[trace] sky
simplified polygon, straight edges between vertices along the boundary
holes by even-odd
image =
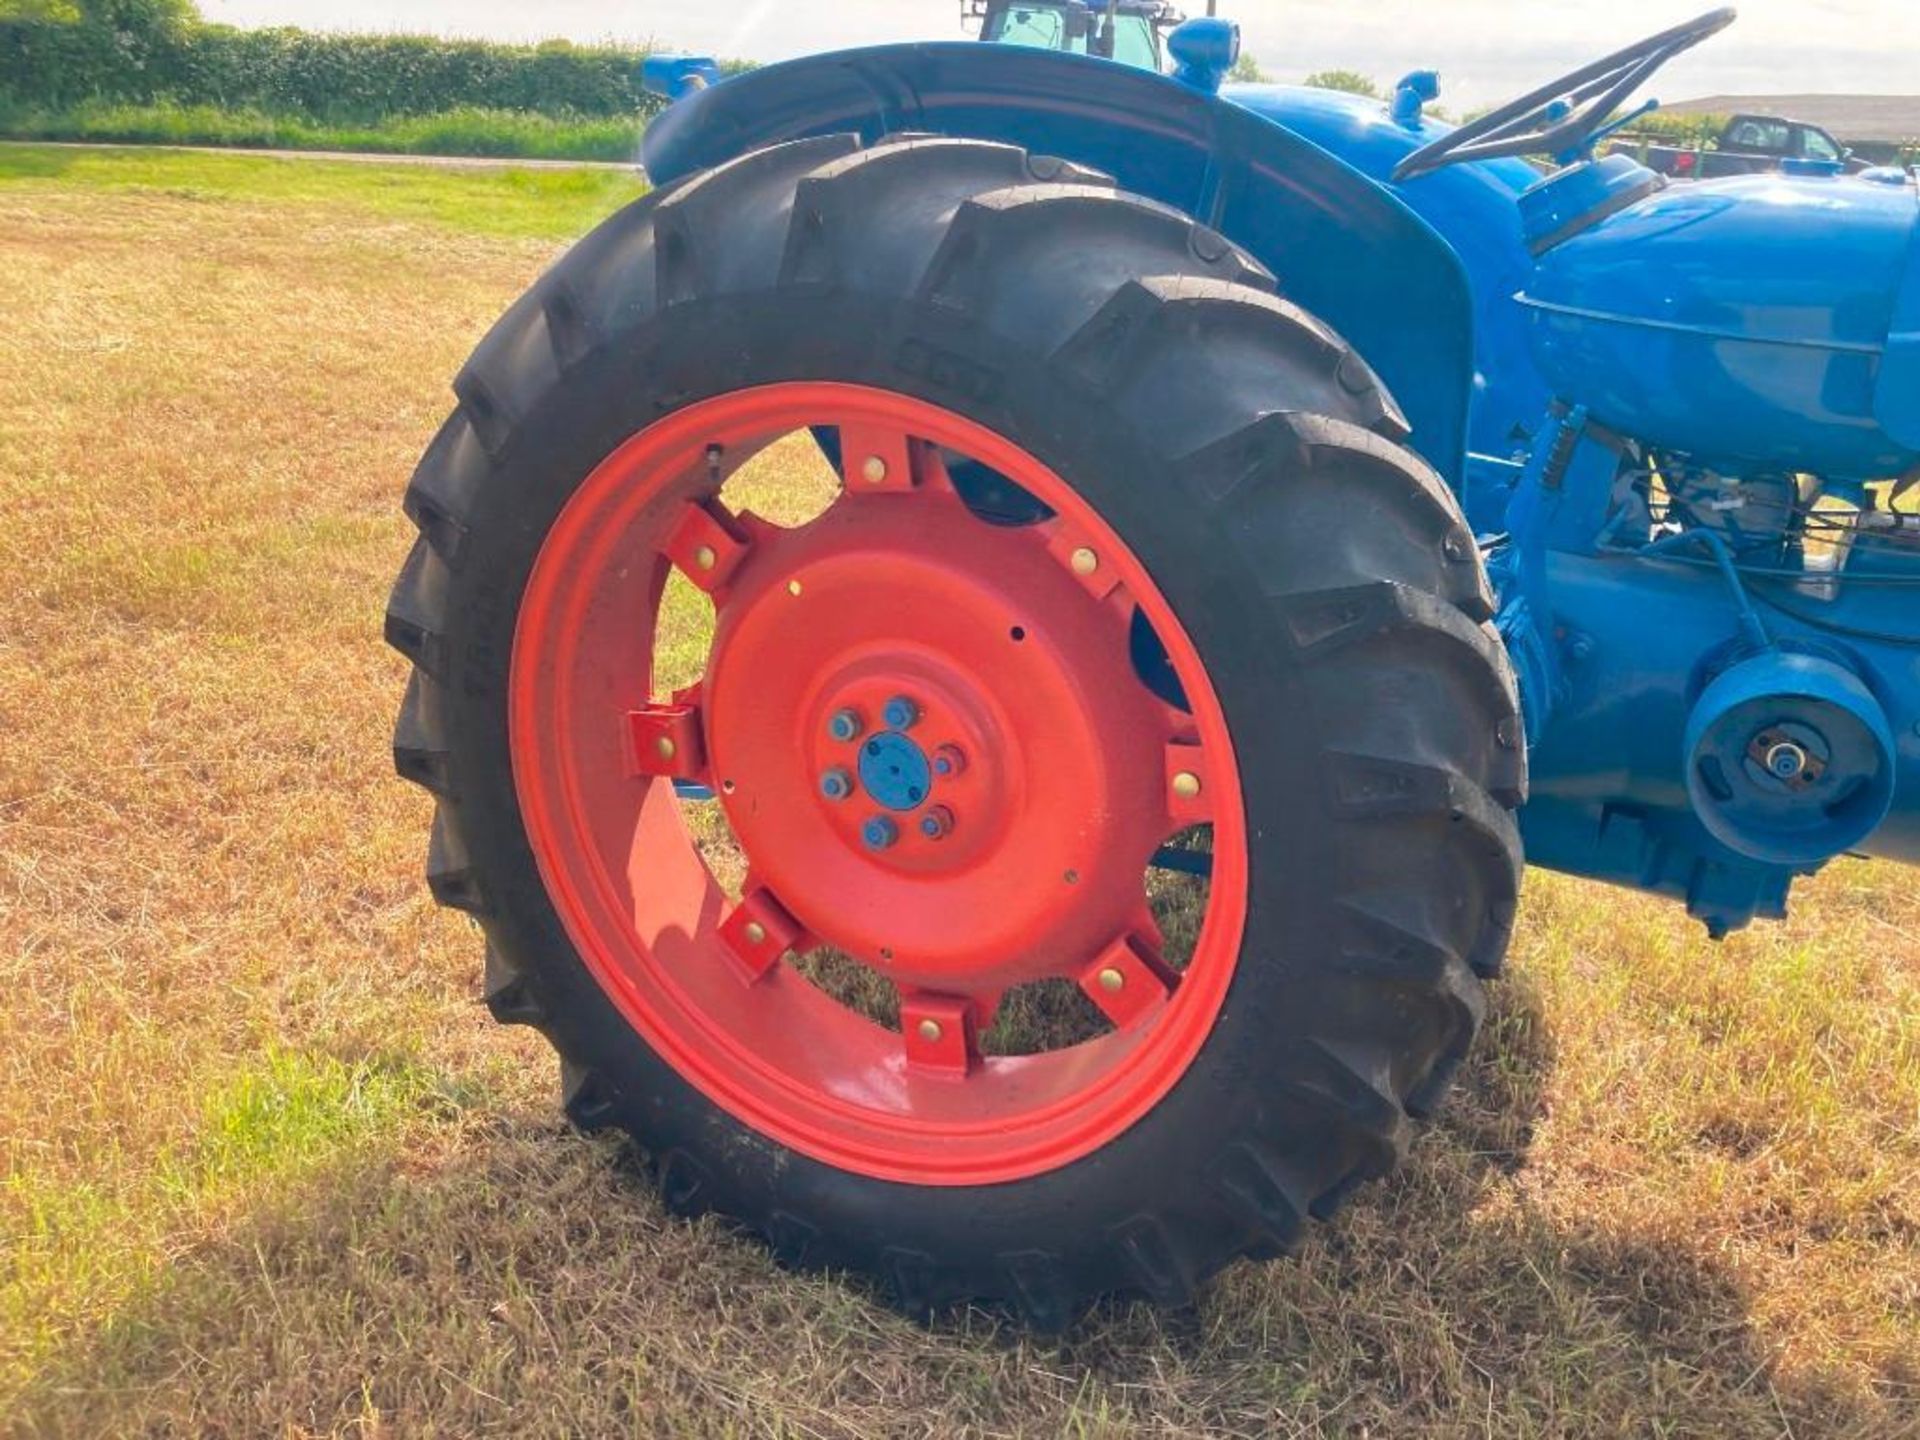
[[[1444,101],[1456,109],[1487,105],[1712,7],[1712,0],[1220,0],[1220,13],[1240,22],[1246,47],[1274,79],[1296,80],[1317,69],[1354,68],[1386,84],[1414,67],[1441,70]],[[284,24],[316,29],[420,32],[499,39],[650,40],[665,48],[770,61],[826,49],[903,40],[960,38],[958,0],[585,0],[198,0],[206,19],[248,26]],[[1830,92],[1908,94],[1920,92],[1920,0],[1745,0],[1736,26],[1670,66],[1647,92],[1673,102],[1707,95]],[[1205,0],[1188,0],[1189,13],[1201,13]]]

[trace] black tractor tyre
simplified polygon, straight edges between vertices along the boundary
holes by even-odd
[[[495,325],[454,383],[459,404],[425,454],[404,503],[420,534],[393,593],[385,633],[414,664],[394,743],[398,771],[436,796],[428,874],[435,899],[474,915],[486,936],[485,995],[498,1021],[536,1026],[560,1053],[565,1112],[582,1128],[621,1127],[639,1143],[675,1212],[718,1211],[762,1234],[787,1262],[868,1271],[916,1314],[972,1299],[1010,1302],[1037,1328],[1061,1327],[1089,1300],[1119,1291],[1177,1304],[1231,1258],[1290,1250],[1359,1185],[1390,1170],[1466,1055],[1511,931],[1522,861],[1511,809],[1524,799],[1525,759],[1513,683],[1475,543],[1448,488],[1405,447],[1405,421],[1363,361],[1326,326],[1278,296],[1272,276],[1219,233],[1073,165],[996,144],[920,137],[874,144],[832,136],[768,147],[643,197],[576,245]],[[969,1187],[903,1185],[833,1168],[751,1133],[647,1047],[587,972],[544,889],[517,807],[507,739],[507,672],[518,602],[543,537],[574,488],[624,439],[679,407],[744,386],[803,379],[855,382],[923,398],[991,427],[1069,478],[1144,562],[1201,652],[1235,741],[1247,807],[1250,897],[1243,947],[1224,1004],[1202,1051],[1153,1111],[1089,1156],[1020,1181]]]

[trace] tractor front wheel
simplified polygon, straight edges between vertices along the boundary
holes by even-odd
[[[1077,167],[992,143],[826,137],[767,148],[653,194],[587,236],[499,321],[454,385],[460,403],[426,454],[406,498],[420,535],[392,596],[387,635],[415,664],[394,745],[399,769],[438,799],[428,872],[437,899],[475,915],[487,934],[486,995],[497,1019],[537,1026],[560,1052],[567,1113],[636,1138],[674,1208],[734,1216],[793,1261],[874,1272],[912,1310],[999,1298],[1046,1327],[1116,1289],[1174,1303],[1234,1255],[1282,1249],[1403,1152],[1409,1116],[1433,1106],[1473,1038],[1514,914],[1523,769],[1513,689],[1473,541],[1447,488],[1404,448],[1401,416],[1361,359],[1222,236]],[[838,474],[831,504],[785,526],[726,503],[726,482],[783,436],[814,436]],[[666,688],[658,619],[673,576],[712,603],[713,633],[694,683]],[[1149,897],[1154,865],[1204,872],[1172,921]],[[736,849],[723,877],[708,840],[722,819]]]

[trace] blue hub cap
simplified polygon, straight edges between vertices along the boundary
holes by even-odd
[[[889,730],[874,734],[860,745],[858,767],[862,789],[878,804],[893,811],[904,812],[918,808],[926,799],[931,786],[931,766],[925,753],[917,743],[897,731]]]

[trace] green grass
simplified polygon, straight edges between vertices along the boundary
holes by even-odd
[[[645,182],[636,174],[602,170],[494,169],[478,170],[236,155],[216,155],[135,148],[80,151],[28,145],[0,147],[0,184],[54,190],[100,190],[155,194],[190,200],[288,203],[438,225],[470,233],[548,239],[572,237],[645,192]]]
[[[1367,1189],[1293,1261],[1232,1267],[1183,1313],[1113,1303],[1062,1340],[1035,1340],[976,1310],[921,1328],[888,1311],[858,1277],[791,1274],[721,1224],[672,1221],[621,1147],[571,1135],[556,1117],[553,1055],[539,1036],[490,1024],[480,998],[481,936],[431,903],[421,877],[429,801],[393,776],[388,746],[406,664],[379,643],[387,588],[413,537],[397,506],[409,470],[448,407],[447,381],[490,323],[574,235],[639,189],[631,177],[457,172],[227,156],[0,149],[0,566],[11,588],[0,612],[0,1328],[0,1432],[30,1436],[628,1435],[949,1436],[1920,1437],[1920,894],[1911,869],[1844,861],[1796,888],[1792,919],[1713,944],[1670,903],[1530,871],[1513,954],[1459,1088],[1395,1178]],[[813,504],[798,442],[740,481],[739,503],[795,519]],[[701,599],[677,596],[666,656],[686,674],[698,663]]]
[[[230,110],[206,106],[92,104],[61,111],[0,109],[0,137],[24,140],[189,145],[433,155],[631,162],[637,155],[640,120],[560,119],[536,113],[466,108],[421,116],[395,116],[370,125],[332,124],[250,110]]]
[[[252,1205],[385,1140],[418,1116],[458,1111],[461,1096],[432,1072],[401,1056],[347,1061],[331,1055],[287,1051],[271,1043],[236,1073],[209,1084],[181,1140],[162,1145],[149,1164],[76,1183],[50,1180],[44,1172],[14,1169],[0,1185],[0,1212],[11,1217],[9,1244],[0,1266],[0,1327],[23,1340],[36,1335],[39,1347],[54,1339],[44,1328],[48,1318],[77,1303],[107,1309],[125,1308],[164,1282],[169,1237],[182,1227]]]

